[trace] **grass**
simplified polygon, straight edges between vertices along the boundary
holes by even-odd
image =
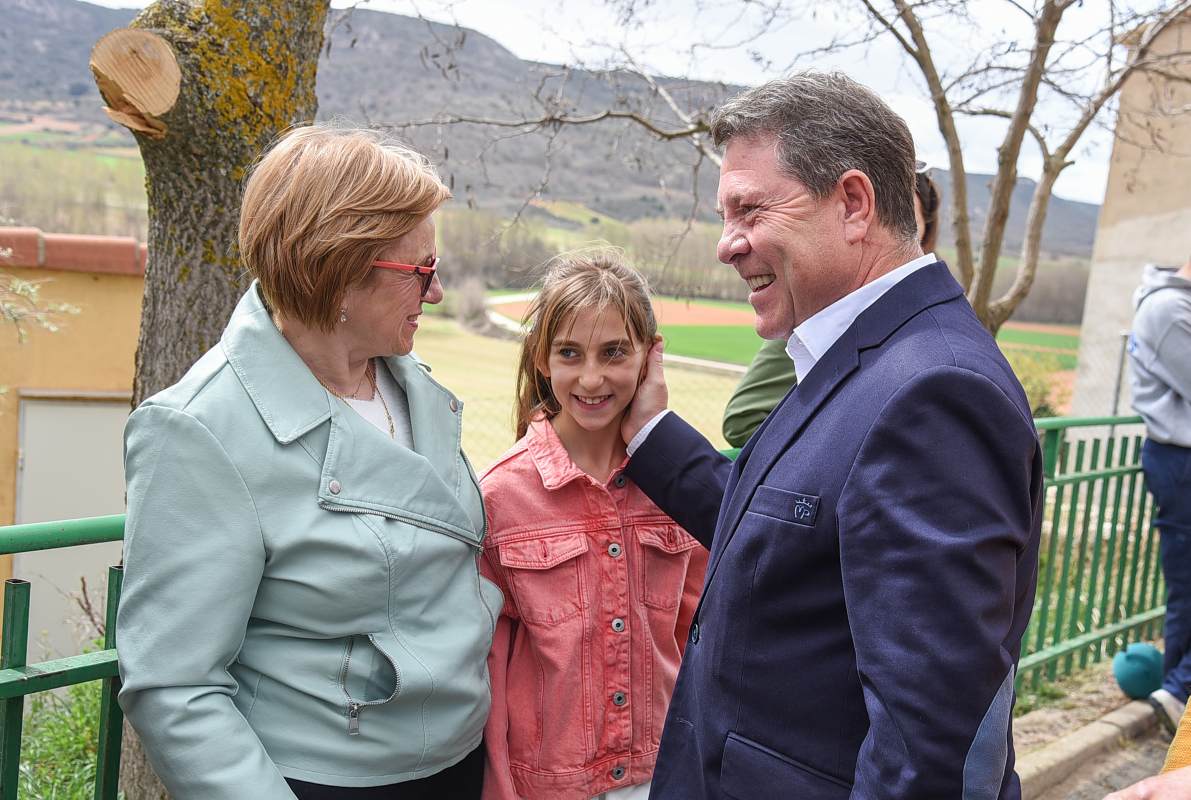
[[[662,325],[661,330],[666,339],[667,351],[677,355],[748,365],[762,343],[751,325]],[[1076,369],[1080,335],[1015,326],[1011,321],[999,330],[997,341],[1007,353],[1016,353],[1022,356],[1046,356],[1055,371],[1068,371]],[[752,314],[752,307],[747,303],[719,300],[659,296],[659,299],[677,303],[734,310]],[[489,290],[488,295],[495,298],[520,293],[525,290]]]
[[[558,218],[580,225],[590,225],[617,221],[597,212],[580,203],[572,201],[553,200],[547,201],[538,200],[531,204]]]
[[[750,363],[763,342],[752,326],[669,325],[664,325],[661,329],[666,345],[667,352],[678,355],[744,365]]]
[[[1078,351],[1080,339],[1079,334],[1064,334],[1013,327],[1011,323],[1002,327],[997,336],[998,341],[1003,344],[1022,345],[1051,348],[1061,350]]]
[[[1068,689],[1065,684],[1077,684],[1081,675],[1059,677],[1055,683],[1043,683],[1036,690],[1026,685],[1017,696],[1017,701],[1014,707],[1014,716],[1018,717],[1040,708],[1055,707],[1068,696]]]
[[[34,694],[28,698],[29,711],[24,724],[19,782],[20,797],[29,800],[90,800],[94,793],[101,693],[101,681],[93,681],[67,687],[62,695],[50,692]]]
[[[514,443],[511,416],[513,410],[516,369],[519,346],[516,342],[488,338],[467,332],[451,320],[424,317],[415,344],[416,354],[433,368],[432,376],[464,401],[464,448],[476,469],[481,472]],[[735,376],[722,376],[667,366],[666,375],[670,389],[671,407],[702,433],[717,447],[727,447],[721,432],[723,410],[737,382]]]
[[[48,147],[27,140],[33,133],[7,138],[0,136],[0,219],[12,218],[17,224],[35,226],[50,232],[70,232],[133,236],[143,239],[147,230],[147,205],[142,161],[137,157],[116,156],[114,148],[80,148]],[[56,134],[43,134],[52,139]]]

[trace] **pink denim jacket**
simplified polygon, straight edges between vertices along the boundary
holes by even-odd
[[[688,629],[701,590],[708,552],[656,506],[618,469],[607,484],[599,483],[575,466],[549,422],[535,421],[526,435],[480,479],[490,526],[480,563],[481,573],[499,585],[506,598],[488,661],[494,701],[484,735],[488,755],[483,800],[585,800],[604,792],[650,780]]]

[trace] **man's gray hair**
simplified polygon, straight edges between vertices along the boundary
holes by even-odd
[[[720,147],[733,138],[777,137],[778,159],[785,171],[820,200],[829,194],[845,171],[856,169],[867,175],[874,188],[878,219],[888,228],[910,239],[917,239],[913,202],[915,157],[912,137],[906,124],[875,93],[841,73],[808,70],[752,88],[728,100],[714,112],[709,126],[715,144]]]

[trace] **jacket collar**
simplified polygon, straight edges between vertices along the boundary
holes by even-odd
[[[259,284],[255,279],[237,305],[221,337],[221,346],[227,360],[267,426],[279,443],[289,444],[329,418],[331,414],[330,397],[275,325],[259,294]]]
[[[361,512],[374,512],[411,519],[475,545],[484,531],[483,509],[471,470],[460,453],[462,402],[426,374],[427,369],[411,356],[394,356],[383,360],[407,396],[414,443],[413,451],[394,445],[360,416],[338,401],[321,385],[274,324],[254,282],[237,306],[220,340],[223,352],[263,421],[279,443],[288,445],[298,440],[323,464],[317,500],[326,507]],[[399,482],[392,479],[394,473],[403,477]]]
[[[819,408],[859,366],[860,351],[880,345],[911,318],[931,306],[961,297],[964,293],[941,260],[915,271],[889,290],[863,312],[824,355],[804,381],[787,394],[745,446],[735,464],[717,528],[727,534],[717,538],[705,582],[710,582],[723,552],[735,531],[757,487],[765,478],[774,464]]]
[[[529,423],[525,440],[525,446],[539,474],[545,489],[552,492],[575,480],[583,480],[595,483],[599,483],[578,467],[574,462],[549,421],[543,417],[538,417]],[[622,470],[627,462],[627,458],[617,471]]]

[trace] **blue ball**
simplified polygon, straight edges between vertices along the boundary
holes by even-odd
[[[1142,699],[1162,686],[1163,678],[1163,654],[1150,643],[1138,642],[1131,644],[1123,651],[1117,653],[1113,660],[1113,673],[1122,691],[1131,699]]]

